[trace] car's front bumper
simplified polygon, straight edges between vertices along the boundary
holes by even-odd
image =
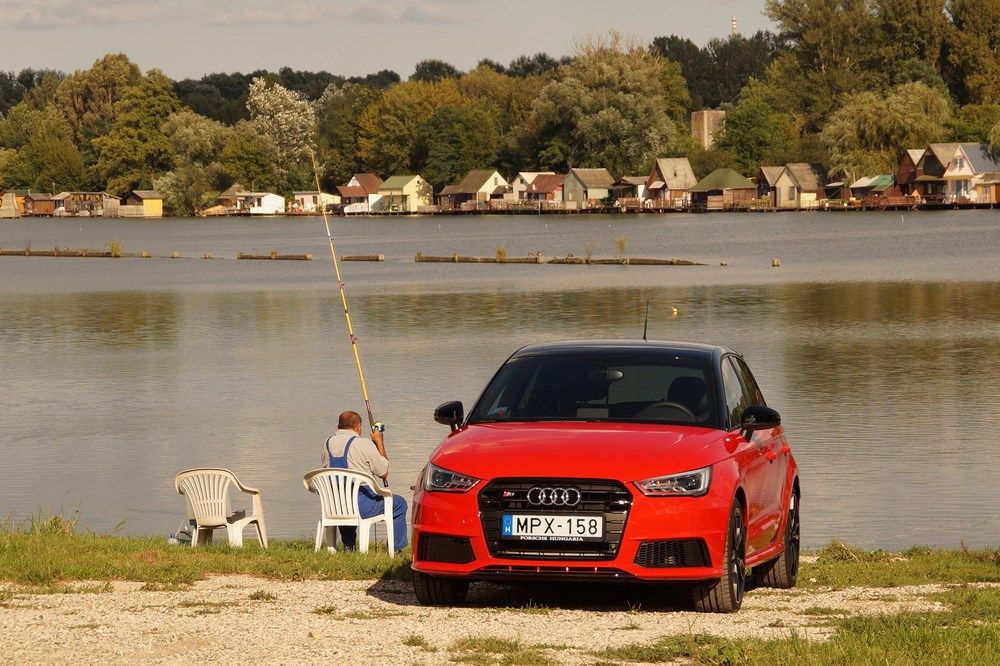
[[[711,492],[701,497],[650,498],[631,487],[632,500],[623,534],[614,556],[596,559],[575,557],[555,558],[504,557],[491,553],[483,526],[477,490],[459,494],[418,490],[414,498],[413,529],[413,570],[432,575],[489,580],[556,580],[575,579],[621,581],[691,581],[721,578],[726,534],[733,496]],[[700,548],[704,556],[697,558],[684,558],[683,553],[693,553],[693,548]],[[696,559],[700,566],[681,566]],[[650,553],[655,551],[659,556],[651,562]]]

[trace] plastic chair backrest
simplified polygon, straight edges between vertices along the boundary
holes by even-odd
[[[178,487],[186,497],[197,521],[204,525],[225,525],[227,517],[231,514],[229,491],[235,480],[231,473],[221,470],[192,470],[179,474],[176,482]]]
[[[371,478],[366,474],[344,469],[327,469],[316,473],[309,479],[309,486],[320,496],[322,516],[328,519],[351,518],[360,518],[358,495],[362,486],[372,484]]]

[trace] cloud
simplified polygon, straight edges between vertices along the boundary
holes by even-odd
[[[249,24],[299,24],[323,23],[330,20],[351,21],[387,24],[414,23],[460,23],[468,19],[457,10],[457,3],[445,2],[438,0],[251,0],[242,2],[223,2],[228,8],[210,15],[208,20],[212,25],[231,26]]]
[[[38,29],[57,28],[66,26],[133,23],[182,17],[181,2],[110,0],[0,0],[0,30],[13,27]]]

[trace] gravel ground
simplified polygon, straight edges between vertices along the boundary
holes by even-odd
[[[288,663],[308,660],[362,657],[374,664],[448,663],[450,644],[464,637],[496,637],[518,640],[527,646],[546,645],[542,652],[555,663],[594,663],[593,650],[651,640],[670,634],[707,633],[727,637],[782,637],[794,632],[819,641],[828,635],[829,608],[845,614],[895,613],[906,610],[943,609],[925,597],[928,593],[947,589],[943,586],[827,590],[751,591],[740,612],[732,615],[698,614],[684,609],[680,598],[662,590],[578,587],[535,590],[532,595],[494,586],[473,586],[468,608],[425,608],[417,605],[409,584],[383,581],[313,581],[283,582],[238,576],[219,576],[177,590],[155,591],[140,583],[76,584],[77,594],[16,594],[7,600],[0,585],[0,653],[15,663],[130,662],[253,662]],[[426,640],[425,646],[403,644],[415,635]]]

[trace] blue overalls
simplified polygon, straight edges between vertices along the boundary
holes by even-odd
[[[384,512],[384,499],[373,490],[368,484],[360,486],[359,493],[359,509],[363,518],[368,518]],[[406,511],[406,502],[401,496],[393,495],[393,514],[395,537],[395,546],[397,550],[403,550],[407,542],[406,525],[405,521]],[[357,436],[352,436],[345,445],[343,456],[334,456],[328,447],[331,437],[326,440],[326,449],[328,456],[330,468],[341,469],[349,469],[347,457],[351,446]],[[339,527],[341,539],[346,549],[353,550],[356,544],[357,530],[353,527]]]

